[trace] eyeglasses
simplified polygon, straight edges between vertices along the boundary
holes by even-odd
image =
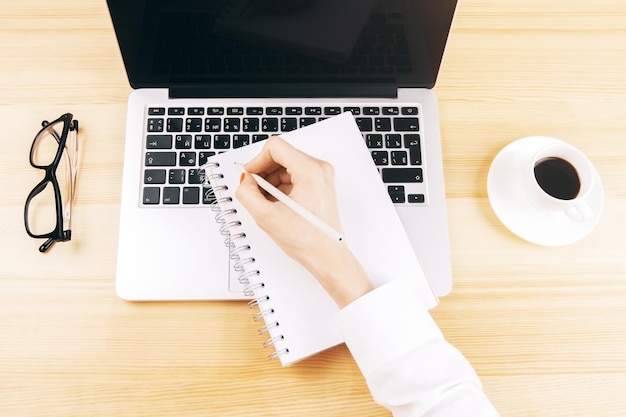
[[[56,242],[71,241],[71,210],[75,192],[77,166],[78,140],[77,142],[78,121],[73,119],[73,114],[66,113],[53,122],[43,121],[42,128],[35,137],[30,150],[30,166],[44,171],[44,178],[32,190],[27,197],[24,210],[24,223],[28,235],[34,238],[47,240],[39,247],[39,252],[45,252]],[[66,163],[60,163],[64,154]]]

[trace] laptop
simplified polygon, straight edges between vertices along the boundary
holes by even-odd
[[[352,112],[413,245],[436,294],[443,297],[453,288],[437,102],[433,90],[456,6],[455,0],[106,0],[132,91],[128,103],[116,279],[116,291],[122,299],[136,301],[177,300],[233,300],[246,298],[210,208],[210,202],[203,190],[201,166],[208,156],[268,138],[346,111]],[[350,155],[345,155],[345,163],[350,165]]]

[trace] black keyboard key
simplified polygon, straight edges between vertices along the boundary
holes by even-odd
[[[423,194],[409,194],[408,197],[408,202],[411,203],[425,203],[425,195]]]
[[[246,132],[258,132],[260,127],[260,123],[259,118],[244,118],[243,121],[243,131]]]
[[[387,132],[392,130],[391,127],[391,119],[389,118],[380,118],[378,117],[374,119],[374,124],[376,132],[377,131],[382,131]]]
[[[281,131],[284,132],[288,132],[294,130],[298,128],[298,119],[294,117],[284,117],[282,118],[281,119]]]
[[[149,108],[148,111],[148,115],[165,115],[165,108],[160,107],[158,108]]]
[[[237,118],[225,118],[224,121],[224,131],[227,132],[239,132],[241,129],[241,119]]]
[[[187,118],[185,128],[187,132],[201,132],[202,130],[202,118]]]
[[[146,152],[145,159],[145,166],[176,166],[176,152]]]
[[[382,176],[383,182],[388,183],[419,183],[423,182],[423,174],[421,168],[382,168]]]
[[[405,194],[405,187],[403,186],[388,186],[388,193],[390,197],[394,203],[403,203],[406,201]]]
[[[210,151],[208,152],[199,152],[198,163],[199,166],[202,166],[207,163],[208,158],[215,155],[215,152]]]
[[[408,165],[408,159],[407,152],[405,151],[391,151],[391,164],[394,165]]]
[[[212,140],[211,135],[195,135],[194,139],[195,145],[195,149],[210,149]]]
[[[341,113],[341,108],[339,107],[325,107],[324,110],[324,114],[328,116],[337,115]]]
[[[233,148],[237,148],[251,144],[250,143],[250,136],[246,134],[237,134],[233,135]]]
[[[316,118],[312,117],[303,117],[301,118],[300,119],[300,127],[303,127],[316,123]]]
[[[266,108],[266,115],[273,116],[282,115],[283,113],[283,111],[282,107],[270,107]]]
[[[366,137],[366,144],[368,148],[372,149],[383,148],[383,138],[381,134],[367,134]]]
[[[173,205],[178,204],[179,204],[180,200],[180,188],[178,187],[164,187],[163,192],[163,204]]]
[[[305,115],[322,115],[322,108],[320,107],[306,107],[305,110]]]
[[[374,163],[379,166],[382,165],[388,165],[389,161],[388,151],[372,151],[371,153]]]
[[[363,114],[366,115],[379,115],[380,113],[380,109],[377,107],[364,107],[363,110]]]
[[[173,139],[172,135],[147,135],[146,142],[146,149],[171,149],[172,147]]]
[[[147,205],[152,205],[159,204],[160,200],[160,188],[158,187],[144,187],[143,192],[143,203]]]
[[[181,169],[177,168],[175,169],[170,169],[169,172],[169,184],[184,184],[186,181],[186,173],[185,169]]]
[[[288,115],[302,115],[303,111],[302,107],[287,107],[285,110],[285,114]]]
[[[399,108],[397,107],[383,107],[382,112],[383,115],[399,115]]]
[[[246,115],[263,115],[263,108],[261,107],[250,107],[246,108]]]
[[[343,110],[345,112],[350,112],[354,115],[352,116],[357,116],[361,114],[361,110],[360,107],[352,106],[347,106],[349,107],[344,107]]]
[[[179,155],[179,166],[196,166],[197,156],[196,152],[181,152]]]
[[[207,115],[224,115],[224,108],[222,107],[211,107],[207,108]]]
[[[278,132],[279,126],[279,120],[278,118],[270,117],[265,117],[263,118],[262,119],[261,125],[263,133],[264,132]]]
[[[202,187],[183,187],[183,193],[182,191],[183,199],[183,204],[199,204],[200,200],[200,188]]]
[[[188,174],[188,183],[191,184],[202,184],[204,180],[204,174],[202,170],[196,169],[189,169]]]
[[[241,107],[228,107],[227,110],[227,115],[244,115],[244,109]]]
[[[401,148],[402,146],[402,139],[400,134],[386,134],[385,137],[385,144],[387,148]]]
[[[168,108],[168,115],[184,115],[185,113],[185,109],[181,107],[175,107],[173,108]]]
[[[149,118],[147,121],[147,131],[150,132],[163,132],[164,128],[164,120],[160,118]]]
[[[170,132],[182,132],[183,130],[183,122],[184,122],[183,118],[168,118],[167,121],[167,131]]]
[[[164,184],[166,181],[166,169],[146,169],[144,172],[144,184]]]
[[[420,134],[405,134],[404,136],[405,148],[409,150],[409,159],[411,165],[422,165],[421,144]]]
[[[256,134],[252,135],[252,142],[254,143],[265,140],[269,138],[269,135],[265,134]]]
[[[373,125],[372,120],[371,118],[363,117],[357,117],[355,120],[361,132],[369,132],[373,130]]]
[[[205,129],[204,127],[205,132],[220,132],[222,128],[221,129],[222,123],[221,118],[216,118],[210,117],[205,119]]]
[[[230,135],[221,134],[219,135],[214,135],[214,149],[229,149],[230,147],[230,143],[231,139]]]
[[[193,107],[188,109],[188,115],[195,116],[200,116],[204,115],[204,108],[200,107]]]
[[[190,135],[176,135],[175,138],[175,148],[178,149],[191,149],[192,145],[192,136]]]
[[[402,115],[417,115],[418,113],[418,108],[416,107],[402,107],[401,111]]]
[[[419,131],[419,122],[417,117],[413,118],[409,117],[407,118],[399,117],[393,119],[394,130],[400,132],[415,131]]]

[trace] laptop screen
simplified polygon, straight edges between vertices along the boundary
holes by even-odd
[[[396,87],[431,87],[435,85],[457,0],[111,0],[107,1],[130,84],[133,88],[160,87],[255,85],[307,86],[340,85],[355,89],[372,84]]]

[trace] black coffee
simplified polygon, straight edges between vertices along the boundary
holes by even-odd
[[[541,160],[536,163],[534,169],[535,178],[540,187],[548,194],[556,198],[563,200],[570,200],[575,198],[578,194],[580,190],[580,181],[577,171],[569,162],[557,157],[549,157]]]

